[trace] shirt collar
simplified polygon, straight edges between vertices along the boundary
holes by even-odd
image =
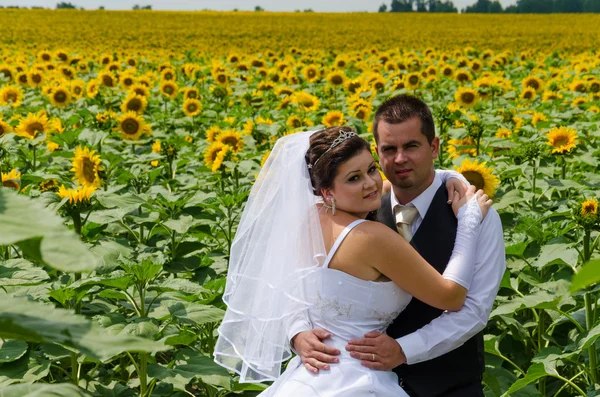
[[[434,179],[430,186],[426,189],[418,196],[406,205],[411,205],[417,208],[420,218],[424,219],[430,205],[438,189],[441,187],[442,183],[441,177],[435,171]],[[399,202],[392,189],[391,194],[391,199],[392,213],[396,205],[403,206]]]

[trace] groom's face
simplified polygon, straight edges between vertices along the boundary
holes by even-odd
[[[401,123],[395,124],[390,124],[384,121],[378,122],[378,133],[379,137],[377,147],[381,167],[384,173],[395,189],[399,189],[415,197],[422,192],[432,183],[434,175],[433,166],[434,161],[437,157],[439,148],[439,140],[436,136],[430,145],[425,135],[421,131],[421,121],[419,117],[414,117]]]

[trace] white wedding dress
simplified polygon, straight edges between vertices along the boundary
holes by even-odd
[[[366,396],[389,397],[399,397],[408,396],[399,385],[397,375],[391,371],[372,370],[361,365],[359,360],[351,357],[345,348],[349,340],[362,337],[373,330],[384,332],[388,326],[410,302],[411,296],[398,287],[394,282],[376,282],[360,279],[344,272],[328,268],[329,263],[347,234],[356,226],[366,220],[360,219],[347,226],[337,239],[328,255],[323,268],[307,277],[305,284],[307,295],[313,299],[313,306],[307,311],[313,327],[327,330],[332,334],[325,343],[340,350],[339,363],[330,365],[330,371],[321,370],[317,375],[308,371],[297,356],[290,361],[285,372],[259,397],[359,397]]]

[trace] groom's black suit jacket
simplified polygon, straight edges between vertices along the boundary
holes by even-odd
[[[411,365],[402,365],[394,369],[400,379],[401,384],[406,385],[416,393],[418,397],[442,397],[452,390],[459,389],[464,385],[480,380],[484,369],[483,333],[479,333],[454,350],[437,358]],[[446,188],[443,184],[435,195],[421,224],[410,243],[428,263],[442,274],[450,258],[453,249],[457,227],[457,220],[451,208],[447,203],[448,197]],[[442,310],[430,306],[414,298],[407,307],[388,328],[387,334],[393,338],[398,338],[414,332],[442,314]],[[392,211],[390,193],[382,197],[382,206],[378,213],[378,220],[397,232],[395,218]]]

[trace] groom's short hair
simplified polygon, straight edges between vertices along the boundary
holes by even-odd
[[[378,125],[380,121],[384,121],[390,124],[398,124],[408,120],[414,117],[419,117],[421,121],[421,132],[425,135],[430,145],[435,137],[435,127],[431,111],[425,103],[416,97],[409,95],[399,95],[386,100],[378,109],[375,115],[372,129],[376,142],[378,142]]]

